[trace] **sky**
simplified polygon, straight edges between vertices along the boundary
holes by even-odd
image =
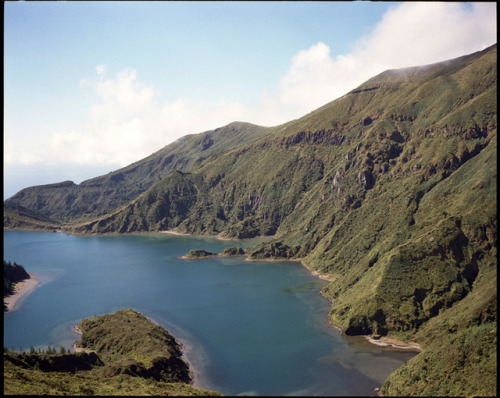
[[[145,157],[185,135],[201,133],[237,121],[273,126],[298,118],[343,95],[384,70],[435,63],[479,51],[497,42],[496,2],[393,2],[209,1],[204,2],[143,1],[21,2],[5,1],[4,9],[4,199],[29,186],[72,180],[76,183],[119,169]]]

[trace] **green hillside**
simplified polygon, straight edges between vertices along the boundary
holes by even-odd
[[[56,230],[60,229],[60,223],[54,221],[35,210],[31,210],[20,205],[5,202],[4,205],[4,212],[3,217],[4,227],[15,229],[51,230]]]
[[[84,319],[78,326],[83,335],[77,346],[86,352],[66,353],[38,353],[32,348],[29,353],[4,352],[4,394],[11,395],[109,395],[212,396],[221,394],[192,387],[189,367],[182,358],[179,343],[164,329],[154,324],[141,314],[126,308],[115,313]]]
[[[497,174],[497,49],[495,45],[483,51],[441,63],[381,73],[344,96],[297,120],[269,129],[252,143],[241,143],[183,168],[178,168],[131,200],[96,218],[66,225],[65,230],[75,233],[99,233],[174,230],[179,232],[241,238],[268,235],[274,238],[244,251],[252,258],[301,259],[306,266],[332,280],[322,293],[332,300],[331,321],[347,334],[376,334],[419,343],[425,350],[392,375],[381,389],[385,395],[496,395],[496,382]]]
[[[240,122],[234,122],[224,127],[198,134],[183,137],[146,158],[109,174],[84,181],[78,185],[70,181],[25,188],[4,202],[4,211],[6,211],[5,204],[25,208],[54,221],[53,223],[69,223],[82,219],[87,219],[105,214],[137,197],[174,170],[186,170],[200,163],[205,159],[215,154],[221,153],[243,144],[247,144],[270,133],[273,129]],[[12,223],[4,218],[4,227],[19,228],[24,226],[17,223]]]

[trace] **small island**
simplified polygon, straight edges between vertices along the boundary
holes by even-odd
[[[12,352],[4,348],[4,394],[11,395],[113,395],[212,396],[221,394],[214,392],[196,388],[191,385],[192,378],[189,366],[182,358],[181,345],[163,328],[132,309],[124,309],[115,313],[83,319],[74,329],[82,333],[81,340],[76,343],[76,352],[67,352],[63,347],[58,355],[55,349],[37,352],[32,346],[28,352]]]
[[[180,258],[187,259],[197,259],[215,256],[219,255],[217,253],[209,252],[202,249],[194,249],[184,256]]]
[[[209,257],[220,256],[238,256],[245,255],[244,250],[240,247],[230,247],[225,249],[221,254],[217,253],[211,252],[201,249],[194,249],[192,250],[184,256],[180,257],[183,259],[200,259]]]

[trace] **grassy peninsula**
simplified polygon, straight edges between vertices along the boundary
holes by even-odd
[[[4,297],[13,293],[15,284],[26,279],[30,279],[30,276],[23,266],[16,263],[16,262],[12,263],[4,260],[3,263],[3,293]]]
[[[183,359],[180,345],[166,330],[155,324],[139,313],[130,309],[124,309],[115,313],[84,319],[77,327],[82,333],[82,339],[76,344],[79,352],[55,354],[55,350],[48,353],[38,353],[32,348],[30,352],[20,353],[4,351],[4,395],[151,395],[204,396],[221,395],[214,392],[198,389],[190,385],[192,381],[188,364]]]
[[[3,205],[20,206],[57,222],[69,233],[90,234],[167,231],[234,238],[273,237],[245,251],[246,256],[257,259],[295,259],[331,281],[322,292],[332,300],[331,322],[348,335],[378,335],[420,344],[424,351],[390,376],[380,391],[385,395],[496,395],[497,249],[497,44],[482,51],[436,64],[382,72],[338,99],[298,119],[270,128],[240,123],[185,138],[132,165],[111,174],[77,184],[65,183],[23,189]],[[4,227],[17,227],[7,222],[4,215]]]
[[[10,307],[14,307],[15,303],[25,292],[20,292],[15,289],[17,284],[32,278],[32,276],[27,272],[23,266],[16,263],[7,262],[4,259],[3,270],[3,303],[4,311],[8,311]],[[23,290],[29,291],[33,288],[31,287],[25,287]],[[32,285],[36,285],[37,282],[34,280]],[[6,299],[12,301],[6,303]]]

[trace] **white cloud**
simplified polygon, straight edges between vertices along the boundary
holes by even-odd
[[[415,3],[409,2],[388,11],[373,32],[369,39],[363,40],[353,54],[365,60],[371,59],[379,68],[389,64],[393,67],[403,67],[436,62],[460,56],[475,51],[480,50],[496,42],[496,3],[442,3],[438,2],[422,3]]]
[[[120,71],[113,77],[107,77],[107,67],[101,65],[96,67],[96,77],[82,80],[80,85],[87,93],[93,104],[89,111],[89,118],[86,125],[72,131],[60,131],[53,134],[50,142],[51,152],[57,154],[58,161],[84,164],[125,166],[150,154],[178,138],[187,134],[197,133],[225,125],[237,119],[245,120],[248,115],[247,108],[240,103],[228,103],[221,101],[196,103],[181,98],[172,102],[161,102],[157,91],[149,84],[140,79],[136,70],[129,68]]]
[[[97,65],[95,69],[97,74],[100,75],[101,75],[105,74],[107,69],[106,65]]]
[[[21,143],[14,137],[5,136],[3,141],[4,145],[4,164],[22,164],[26,165],[33,164],[43,161],[44,157],[39,150],[41,144],[38,139],[25,140]]]
[[[389,9],[381,21],[369,35],[360,39],[349,54],[331,57],[329,46],[320,42],[298,53],[292,60],[289,70],[281,81],[281,92],[273,98],[276,107],[281,106],[298,115],[305,114],[344,94],[375,75],[389,69],[429,64],[457,57],[483,49],[496,42],[496,3],[471,3],[408,2]]]
[[[81,80],[80,86],[88,94],[91,104],[87,123],[72,130],[54,132],[50,140],[33,141],[29,144],[23,144],[22,154],[16,154],[14,150],[20,144],[12,139],[6,140],[5,163],[33,164],[38,162],[125,166],[146,156],[184,135],[206,131],[238,120],[264,125],[276,125],[301,116],[346,93],[371,77],[387,69],[426,64],[448,59],[480,50],[496,42],[496,3],[422,3],[408,2],[389,9],[371,33],[358,41],[349,54],[332,56],[330,47],[323,42],[318,42],[299,52],[291,59],[289,68],[282,78],[277,92],[263,91],[260,103],[253,104],[219,101],[194,102],[184,98],[168,102],[162,101],[158,92],[151,84],[140,79],[138,71],[128,67],[109,78],[106,65],[96,65],[94,77]]]

